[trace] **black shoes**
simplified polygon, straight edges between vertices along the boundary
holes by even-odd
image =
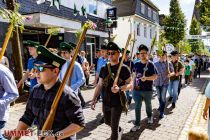
[[[175,103],[172,103],[172,108],[175,108]]]
[[[171,102],[173,98],[174,97],[169,97],[168,102]]]

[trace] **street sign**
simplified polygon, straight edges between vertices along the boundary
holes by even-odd
[[[109,28],[117,28],[117,8],[115,7],[113,8],[107,9],[107,20],[110,19],[114,22],[109,26],[106,27]]]
[[[166,44],[166,50],[167,54],[169,54],[176,49],[174,47],[172,44]]]
[[[189,35],[185,37],[188,39],[210,39],[210,35]]]

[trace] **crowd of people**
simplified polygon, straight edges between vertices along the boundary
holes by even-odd
[[[81,87],[92,85],[96,89],[91,104],[91,109],[95,110],[96,103],[102,100],[102,107],[103,117],[100,121],[111,127],[111,140],[120,140],[123,133],[123,127],[119,127],[120,118],[123,111],[127,113],[133,98],[135,105],[135,121],[134,126],[130,129],[131,133],[137,131],[141,128],[141,112],[142,102],[145,101],[146,112],[148,119],[148,124],[152,124],[153,120],[152,103],[151,103],[154,91],[157,92],[159,104],[159,119],[164,118],[164,111],[166,106],[167,92],[169,93],[168,103],[170,102],[172,108],[175,108],[182,85],[182,76],[185,80],[185,86],[190,85],[194,78],[200,78],[200,74],[202,70],[206,70],[210,65],[210,58],[206,56],[201,56],[197,54],[184,56],[179,54],[177,51],[173,51],[169,54],[163,50],[157,50],[153,55],[149,54],[149,48],[144,45],[140,45],[132,60],[129,51],[125,52],[125,58],[122,66],[120,64],[124,50],[113,42],[100,46],[100,49],[96,49],[96,57],[91,65],[87,60],[85,51],[81,51],[77,56],[73,71],[66,82],[66,85],[59,103],[52,127],[53,133],[62,132],[63,136],[55,136],[43,137],[44,140],[50,139],[76,139],[76,133],[82,130],[85,126],[83,111],[82,107],[85,107],[85,101],[81,93]],[[75,53],[76,44],[73,43],[61,42],[57,50],[53,49],[48,49],[36,42],[28,40],[23,42],[25,47],[27,47],[31,56],[28,60],[27,70],[22,79],[16,84],[10,70],[3,65],[5,63],[0,64],[0,97],[0,139],[4,140],[1,131],[8,119],[9,111],[9,104],[18,98],[18,90],[26,79],[30,79],[30,83],[29,98],[27,102],[26,109],[23,115],[20,119],[16,130],[25,130],[32,125],[36,125],[39,130],[41,130],[50,111],[52,103],[62,81]],[[92,84],[89,83],[90,73],[91,68],[95,70],[95,78]],[[121,68],[119,75],[118,83],[114,83],[119,67]],[[18,139],[18,137],[12,137],[12,139]]]

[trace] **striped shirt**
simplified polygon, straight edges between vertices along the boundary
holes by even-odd
[[[30,127],[34,120],[36,118],[38,122],[38,130],[41,130],[47,118],[58,89],[61,83],[59,80],[52,88],[46,91],[43,85],[39,84],[34,87],[28,99],[26,109],[23,116],[19,119]],[[59,102],[58,108],[57,108],[53,124],[51,130],[53,130],[53,133],[62,130],[68,126],[73,123],[78,125],[83,126],[85,125],[83,112],[81,107],[79,98],[72,91],[68,86],[65,86],[64,92],[63,93]],[[67,138],[68,140],[72,138]]]

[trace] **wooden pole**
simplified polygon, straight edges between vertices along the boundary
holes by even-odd
[[[10,38],[14,27],[12,24],[10,24],[8,30],[3,44],[2,49],[0,53],[0,62],[2,60],[2,56],[3,57],[5,52]]]
[[[57,93],[56,92],[56,96],[51,107],[50,113],[49,114],[45,122],[43,128],[42,126],[42,131],[46,130],[50,130],[51,129],[53,124],[56,111],[58,104],[63,92],[67,80],[73,71],[75,61],[81,46],[86,34],[87,30],[90,27],[84,26],[84,29],[77,44],[75,52],[70,64],[67,70],[60,86]]]
[[[47,47],[48,44],[52,36],[52,35],[51,33],[48,37],[47,41],[46,41],[44,46]]]
[[[129,45],[129,43],[131,39],[131,34],[129,34],[128,37],[125,48],[124,49],[124,50],[120,64],[115,78],[113,85],[113,87],[117,85],[119,78],[120,73],[123,63],[123,62],[125,58],[127,49]]]

